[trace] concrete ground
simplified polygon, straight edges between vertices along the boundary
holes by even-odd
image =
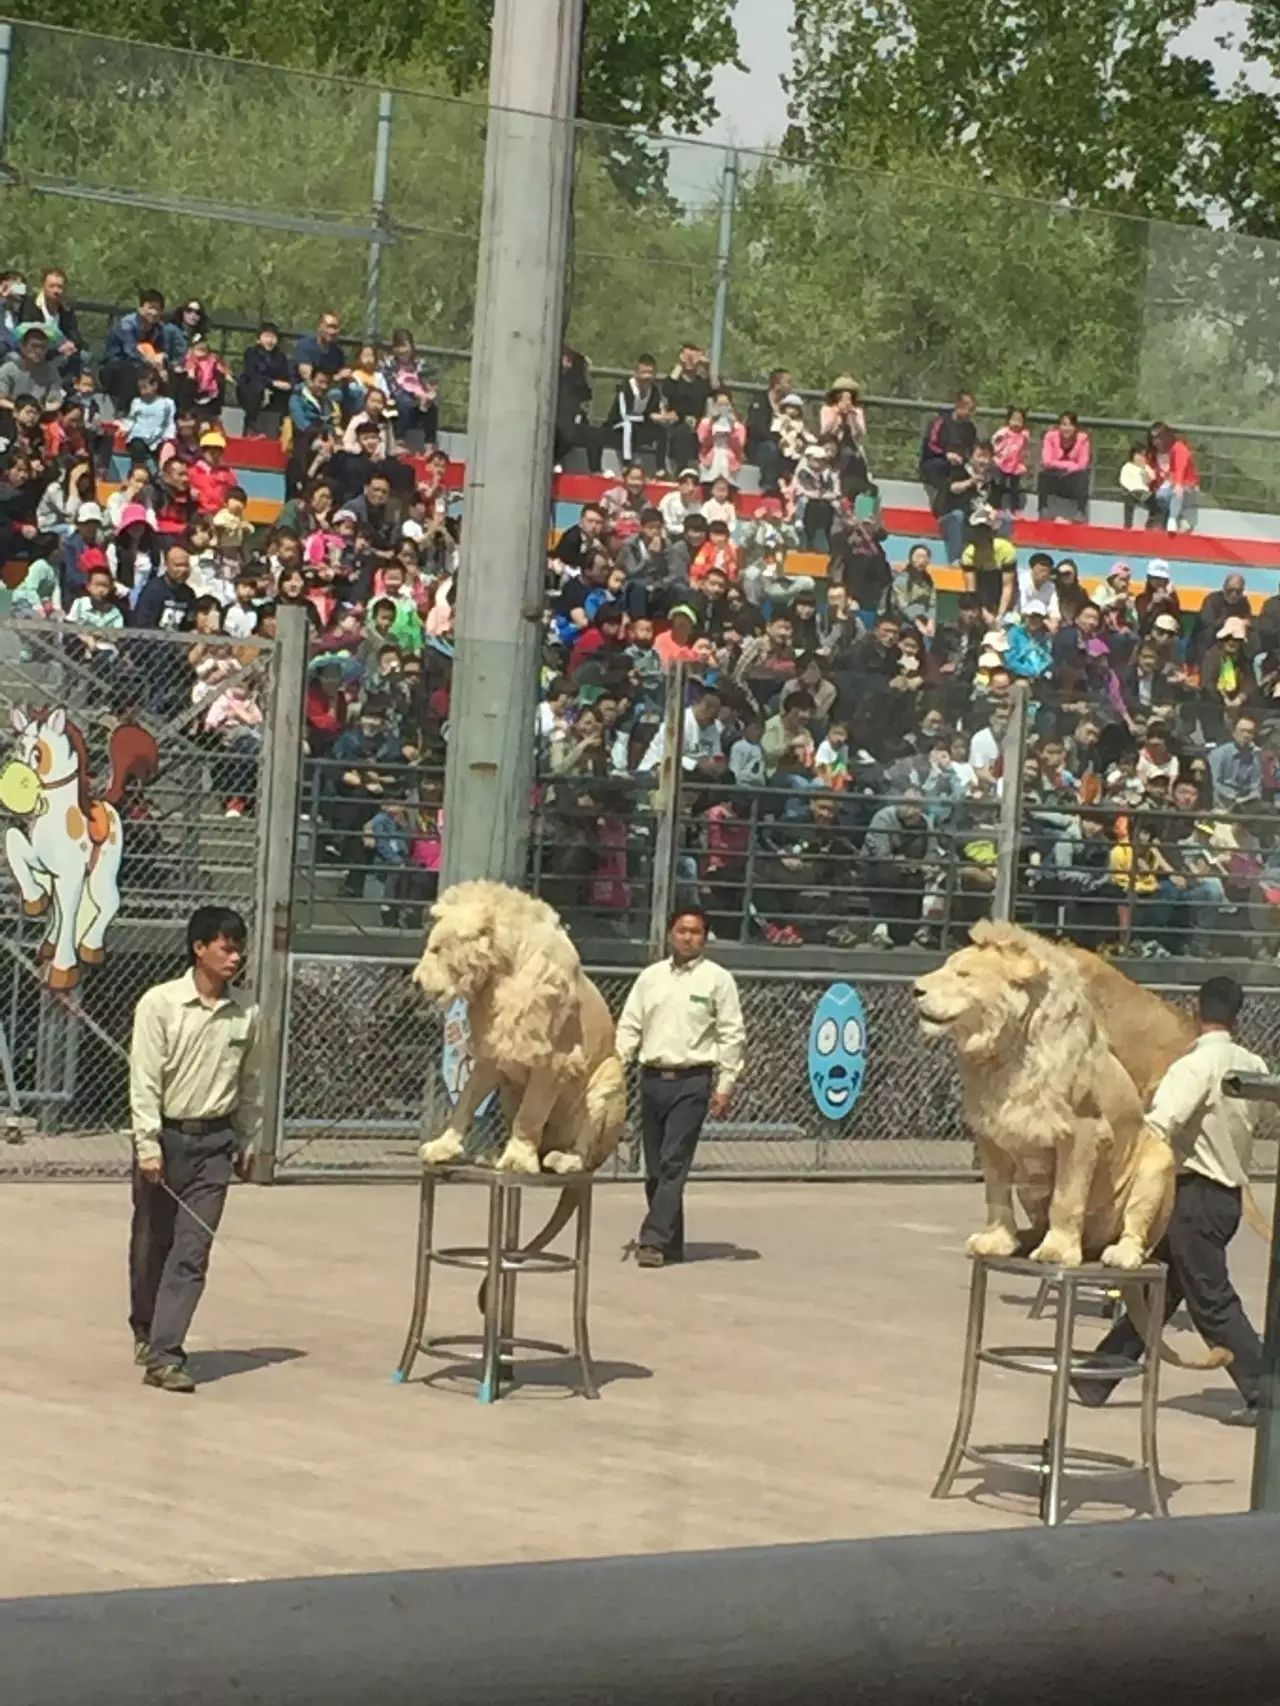
[[[237,1189],[189,1349],[200,1390],[190,1399],[142,1388],[125,1325],[126,1189],[112,1185],[9,1185],[0,1190],[0,1533],[0,1596],[1010,1526],[1037,1520],[1027,1493],[966,1477],[946,1502],[928,1497],[953,1425],[967,1289],[961,1243],[981,1209],[976,1185],[708,1183],[690,1189],[691,1260],[681,1268],[642,1272],[621,1256],[636,1223],[638,1189],[619,1185],[598,1190],[591,1327],[603,1398],[587,1404],[548,1371],[495,1407],[481,1408],[458,1379],[392,1384],[410,1303],[416,1191],[403,1185]],[[1235,1394],[1224,1375],[1164,1369],[1160,1443],[1173,1514],[1232,1512],[1246,1507],[1253,1435],[1217,1424]],[[976,1438],[1040,1440],[1045,1429],[1046,1381],[984,1369]],[[558,1337],[568,1329],[568,1282],[551,1276],[524,1281],[519,1327],[532,1336]],[[1072,1411],[1072,1443],[1127,1453],[1136,1446],[1137,1407],[1130,1398],[1101,1413]],[[468,1331],[474,1320],[474,1279],[442,1269],[434,1298],[434,1331]],[[465,1243],[482,1238],[483,1202],[474,1190],[442,1190],[441,1235]],[[1232,1252],[1239,1284],[1256,1321],[1260,1315],[1266,1251],[1246,1230]],[[1027,1324],[1023,1298],[992,1307],[995,1343],[1048,1339],[1050,1324]],[[1127,1481],[1074,1510],[1074,1521],[1129,1516]],[[993,1282],[995,1300],[1026,1288]]]

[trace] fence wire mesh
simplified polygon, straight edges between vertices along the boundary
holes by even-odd
[[[906,1173],[968,1174],[972,1151],[963,1128],[955,1070],[945,1051],[925,1044],[919,1036],[909,982],[888,977],[858,981],[868,1021],[870,1070],[862,1097],[848,1120],[833,1125],[818,1114],[809,1089],[807,1062],[811,1018],[830,976],[739,976],[748,1043],[746,1072],[727,1120],[707,1124],[694,1167],[699,1174],[796,1175]],[[441,1017],[410,983],[412,960],[348,960],[300,955],[293,957],[282,1171],[361,1176],[413,1171],[418,1143],[444,1126],[449,1105],[441,1071],[443,1032]],[[632,1174],[639,1168],[638,1093],[632,1073],[627,1136],[611,1171]],[[590,970],[615,1016],[620,1012],[635,971],[594,967]]]
[[[198,904],[234,905],[255,928],[260,842],[258,815],[271,645],[148,630],[97,630],[64,623],[15,620],[0,628],[0,801],[5,833],[0,871],[5,919],[0,940],[0,1102],[8,1140],[0,1151],[0,1174],[26,1176],[120,1174],[130,1163],[127,1050],[135,1003],[145,988],[181,969],[185,920]]]

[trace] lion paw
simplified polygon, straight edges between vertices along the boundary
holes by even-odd
[[[581,1156],[573,1152],[552,1151],[542,1156],[542,1166],[544,1170],[560,1175],[578,1173],[584,1171],[584,1163]]]
[[[451,1128],[448,1128],[435,1139],[425,1142],[420,1148],[420,1157],[426,1165],[441,1165],[457,1159],[464,1151],[464,1141],[463,1136]]]
[[[1141,1245],[1131,1238],[1123,1236],[1116,1243],[1105,1248],[1102,1252],[1100,1259],[1103,1265],[1122,1270],[1133,1270],[1142,1266],[1145,1258],[1145,1253]]]
[[[1003,1258],[1014,1255],[1018,1252],[1018,1241],[1015,1233],[1003,1227],[990,1227],[969,1237],[966,1244],[966,1252],[971,1256]]]
[[[1030,1254],[1030,1260],[1045,1264],[1066,1267],[1077,1267],[1082,1265],[1083,1257],[1082,1247],[1079,1239],[1061,1236],[1051,1232]]]
[[[497,1171],[536,1174],[542,1170],[538,1152],[532,1143],[512,1139],[494,1164]]]

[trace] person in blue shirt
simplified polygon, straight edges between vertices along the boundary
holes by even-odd
[[[1215,807],[1232,810],[1261,799],[1263,775],[1261,755],[1256,745],[1257,723],[1253,715],[1243,715],[1235,722],[1231,739],[1214,747],[1209,753],[1209,766]]]
[[[348,392],[353,369],[339,340],[340,322],[337,313],[325,312],[321,316],[315,333],[305,335],[297,340],[293,353],[293,367],[295,378],[301,383],[307,383],[318,373],[323,373],[328,377],[331,387],[343,406],[357,407],[357,399]]]
[[[394,929],[413,922],[412,918],[405,918],[398,903],[406,895],[411,832],[408,806],[402,800],[389,796],[364,828],[362,840],[371,862],[376,883],[380,886],[383,903],[380,910],[382,926]]]
[[[179,329],[164,321],[164,298],[161,292],[149,288],[140,293],[138,310],[123,316],[109,327],[106,337],[101,377],[103,386],[121,414],[127,409],[136,391],[139,374],[152,369],[163,384],[182,359]]]

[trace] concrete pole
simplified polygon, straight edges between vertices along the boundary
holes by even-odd
[[[584,0],[498,0],[494,8],[485,180],[471,373],[468,462],[446,772],[443,886],[468,878],[489,877],[523,886],[534,761],[534,725],[549,514],[555,401],[563,327],[564,282],[569,248],[579,54]]]
[[[377,233],[371,241],[367,267],[363,333],[365,341],[375,341],[379,330],[381,274],[388,188],[393,109],[393,97],[391,91],[383,90],[379,94],[371,210],[373,224]]]
[[[716,263],[716,288],[709,358],[712,383],[719,383],[723,376],[724,350],[729,299],[733,225],[739,172],[739,158],[737,150],[728,150],[722,179],[720,213]]]
[[[1010,720],[1003,744],[1000,813],[997,845],[998,851],[997,880],[993,898],[991,915],[994,920],[1012,922],[1014,917],[1023,788],[1023,767],[1026,750],[1030,708],[1029,686],[1024,682],[1017,682],[1011,691]]]
[[[253,1163],[252,1182],[268,1185],[275,1177],[282,1131],[287,1038],[292,899],[300,803],[308,628],[302,609],[282,606],[277,615],[277,637],[271,662],[271,681],[266,737],[260,764],[258,796],[259,850],[257,877],[258,916],[252,948],[254,959],[254,998],[260,1009],[263,1062],[263,1132]]]
[[[656,961],[665,954],[668,922],[674,902],[677,860],[679,852],[679,822],[683,769],[687,666],[679,660],[667,680],[664,714],[664,741],[655,799],[656,828],[651,891],[649,933],[649,958]]]

